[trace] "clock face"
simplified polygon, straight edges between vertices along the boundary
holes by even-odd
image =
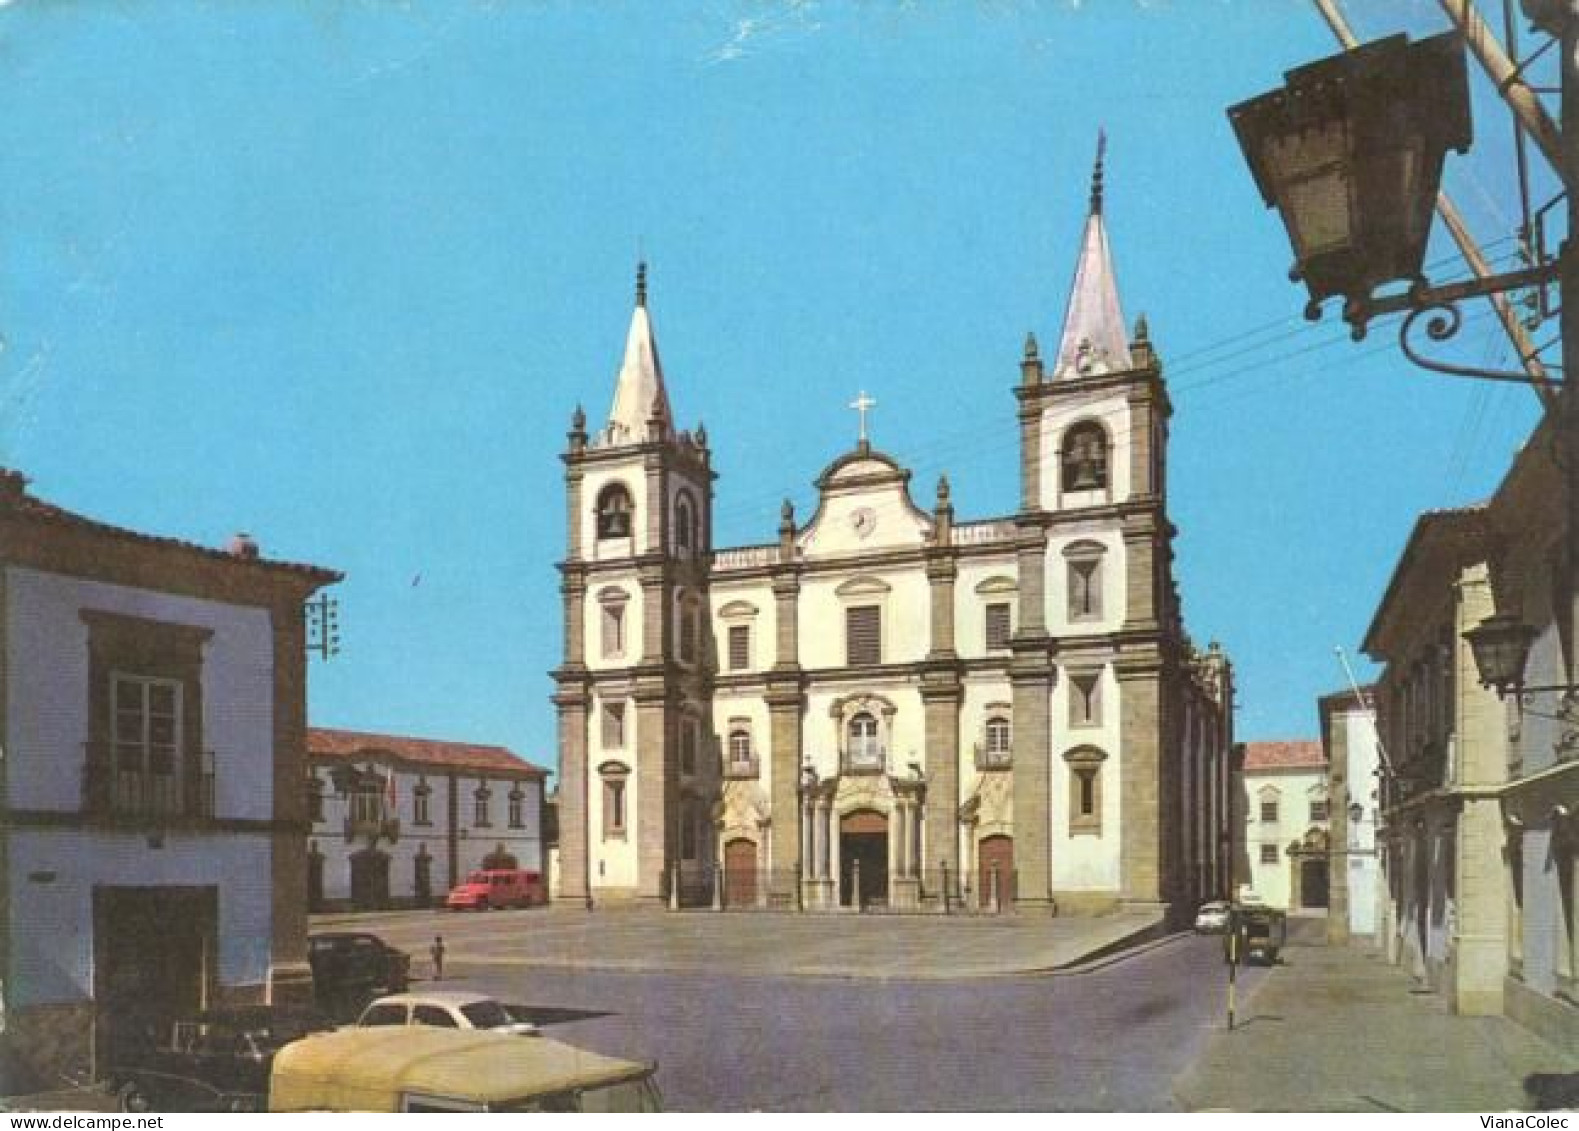
[[[875,511],[868,507],[861,507],[851,513],[850,520],[853,529],[857,536],[864,538],[871,534],[875,529],[877,524],[877,516]]]

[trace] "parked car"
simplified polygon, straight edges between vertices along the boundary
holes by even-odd
[[[1196,916],[1194,928],[1197,933],[1206,934],[1222,934],[1228,929],[1230,905],[1227,901],[1211,901],[1201,905]]]
[[[451,910],[494,910],[512,907],[526,907],[546,902],[546,891],[540,873],[532,871],[495,869],[472,872],[447,895],[446,906]]]
[[[312,1033],[332,1029],[334,1023],[319,1013],[266,1006],[254,1006],[213,1010],[174,1021],[166,1030],[143,1041],[127,1041],[111,1055],[117,1057],[106,1074],[122,1111],[251,1112],[264,1111],[273,1056],[286,1045]]]
[[[489,1033],[440,1029],[400,1030],[359,1028],[318,1035],[289,1046],[275,1059],[269,1093],[270,1112],[657,1112],[662,1101],[654,1080],[657,1065],[614,1059],[547,1039],[514,1041]]]
[[[411,955],[389,945],[376,935],[364,932],[329,932],[310,936],[308,943],[309,962],[312,970],[315,995],[321,1007],[332,1011],[349,1001],[356,1006],[376,995],[402,992],[408,987]]]
[[[522,1018],[519,1008],[507,1006],[493,998],[466,990],[437,991],[398,994],[379,998],[367,1006],[356,1023],[357,1028],[400,1026],[423,1026],[494,1031],[529,1036],[537,1035],[539,1031],[535,1024]]]

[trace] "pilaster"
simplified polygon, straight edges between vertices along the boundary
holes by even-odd
[[[587,723],[589,700],[584,671],[563,671],[556,673],[560,691],[554,696],[558,716],[559,776],[559,817],[560,887],[557,897],[568,902],[583,902],[590,908],[591,904],[589,831],[588,826],[590,773],[588,763],[588,734]]]
[[[676,714],[663,670],[638,676],[634,698],[636,719],[636,815],[637,896],[655,901],[661,898],[669,864],[675,853],[670,841],[676,798],[677,772],[672,753],[677,749]]]
[[[946,864],[951,875],[958,875],[959,781],[959,715],[963,692],[958,664],[928,662],[922,669],[920,690],[924,714],[926,779],[923,867],[940,876],[940,869]]]
[[[765,697],[770,714],[769,794],[772,844],[769,862],[769,885],[772,895],[793,897],[793,871],[798,861],[805,869],[806,846],[801,844],[796,817],[800,805],[804,694],[798,672],[774,672]]]
[[[1122,658],[1114,666],[1120,692],[1120,731],[1123,741],[1120,763],[1120,897],[1128,903],[1155,904],[1164,901],[1163,853],[1172,836],[1170,815],[1163,801],[1162,698],[1161,694],[1162,656],[1149,649],[1144,653]]]

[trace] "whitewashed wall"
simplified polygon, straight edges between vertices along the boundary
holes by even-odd
[[[8,736],[10,804],[16,808],[77,811],[82,803],[82,775],[88,731],[88,627],[80,612],[90,609],[213,630],[203,650],[203,746],[214,753],[217,816],[271,819],[273,804],[273,636],[268,611],[82,580],[20,568],[6,570]]]
[[[145,835],[91,829],[15,829],[10,835],[9,883],[12,923],[12,979],[7,986],[7,1004],[13,1008],[91,999],[93,984],[93,890],[95,886],[216,886],[218,890],[218,982],[223,985],[263,984],[269,975],[272,922],[270,838],[263,834],[199,835],[167,832],[161,848],[151,848]],[[41,884],[29,876],[53,872],[53,881]]]

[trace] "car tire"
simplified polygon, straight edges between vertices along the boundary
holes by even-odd
[[[115,1092],[119,1110],[128,1113],[144,1113],[154,1111],[152,1102],[146,1091],[137,1080],[127,1080],[118,1085]]]

